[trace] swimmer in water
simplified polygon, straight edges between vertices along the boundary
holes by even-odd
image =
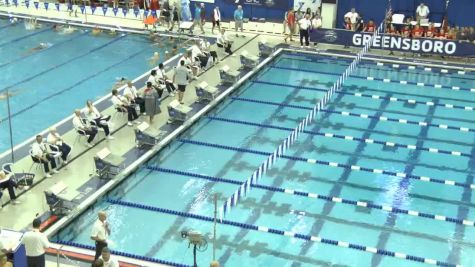
[[[116,36],[118,34],[116,30],[114,29],[112,29],[109,31],[109,35],[112,36]]]
[[[4,100],[8,98],[6,97],[10,97],[14,96],[14,93],[9,93],[11,92],[6,93],[2,93],[4,92],[0,93],[0,100]]]
[[[165,51],[165,61],[171,58],[171,55],[169,51]]]
[[[171,56],[175,56],[178,52],[178,47],[175,45],[174,45],[171,52]]]
[[[160,59],[160,54],[158,52],[154,52],[153,56],[149,58],[149,64],[152,68],[153,67],[157,66],[157,63]]]
[[[113,89],[117,89],[119,88],[127,83],[127,79],[124,77],[120,77],[122,78],[118,79],[118,82],[117,80],[115,84],[114,84],[112,89],[115,90]]]
[[[32,48],[25,53],[27,54],[31,54],[35,52],[42,51],[40,50],[46,49],[52,46],[52,44],[48,43],[40,43],[39,45],[33,48]]]
[[[102,29],[101,29],[96,26],[96,27],[93,28],[91,32],[92,35],[96,36],[102,33]]]

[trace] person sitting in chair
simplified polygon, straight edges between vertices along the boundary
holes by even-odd
[[[57,131],[55,127],[50,127],[49,129],[49,133],[47,136],[46,141],[47,143],[58,147],[59,151],[61,152],[61,156],[63,163],[64,164],[68,164],[67,158],[71,151],[71,147],[63,141],[62,137],[61,136]]]
[[[132,126],[133,124],[132,125],[133,122],[138,124],[140,122],[135,122],[138,117],[138,116],[137,112],[134,106],[125,98],[119,95],[117,90],[115,89],[113,90],[112,91],[112,101],[117,111],[122,112],[126,112],[128,116],[128,121],[127,125]]]
[[[137,89],[136,88],[131,81],[128,81],[127,84],[126,88],[124,89],[123,96],[125,97],[131,102],[140,106],[140,112],[143,113],[145,112],[145,108],[144,99],[138,95]]]
[[[157,78],[160,82],[165,84],[167,90],[171,96],[175,96],[176,87],[174,86],[173,82],[169,79],[164,70],[164,67],[163,63],[160,63],[158,67],[156,79]]]
[[[18,204],[20,203],[17,199],[14,188],[18,187],[18,185],[11,179],[10,175],[7,175],[4,171],[0,171],[0,190],[7,189],[8,189],[9,194],[11,201],[12,204]]]
[[[32,151],[31,155],[34,162],[43,164],[45,172],[46,172],[46,177],[49,178],[54,173],[59,173],[56,169],[56,163],[51,151],[49,147],[43,142],[43,138],[40,134],[36,136],[36,140],[37,141],[32,144]],[[50,170],[50,166],[51,164],[51,168]]]
[[[87,146],[89,147],[93,147],[92,142],[94,139],[97,133],[97,128],[90,125],[81,117],[81,111],[77,108],[74,112],[73,124],[76,131],[81,132],[82,132],[88,137],[87,142]]]
[[[225,52],[229,54],[230,56],[232,53],[231,48],[232,42],[229,40],[228,39],[225,34],[225,30],[226,29],[222,28],[220,33],[217,38],[217,46],[221,48],[224,48]]]
[[[103,129],[106,137],[106,139],[111,140],[115,138],[110,134],[110,129],[108,123],[109,119],[110,120],[111,116],[103,116],[97,109],[94,105],[91,100],[88,100],[86,104],[86,114],[87,120],[97,127]]]

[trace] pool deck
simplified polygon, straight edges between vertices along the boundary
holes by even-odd
[[[90,149],[80,143],[75,144],[72,153],[73,159],[55,175],[51,178],[43,178],[43,171],[36,172],[35,185],[26,192],[20,192],[20,205],[10,205],[8,194],[4,194],[0,211],[1,220],[0,227],[19,231],[27,228],[36,214],[46,214],[49,210],[43,192],[61,180],[68,186],[68,190],[76,190],[81,193],[75,200],[79,204],[84,200],[92,196],[100,194],[105,185],[113,186],[118,180],[105,181],[97,178],[94,173],[93,157],[103,148],[107,148],[115,155],[123,156],[129,171],[133,171],[137,166],[133,164],[137,159],[146,157],[147,152],[138,150],[135,146],[133,127],[127,127],[125,117],[119,116],[114,119],[114,140],[105,140],[103,134],[99,133],[94,147]],[[234,31],[228,35],[234,40],[233,49],[237,55],[245,49],[251,54],[258,54],[257,42],[264,38],[270,43],[277,44],[282,43],[281,30],[281,24],[273,23],[258,23],[253,22],[245,24],[245,32],[243,37],[234,37]],[[221,50],[217,49],[220,62],[199,76],[197,80],[192,82],[185,94],[185,104],[194,107],[194,114],[203,108],[205,104],[195,103],[197,99],[193,86],[202,81],[220,88],[222,93],[228,88],[219,84],[218,68],[227,64],[233,70],[238,70],[240,65],[238,56],[226,56]],[[25,15],[75,21],[81,24],[85,19],[83,15],[79,14],[78,18],[69,17],[66,11],[57,12],[53,7],[48,11],[21,6],[15,7],[0,6],[0,12],[12,12]],[[140,30],[145,30],[141,19],[135,19],[131,13],[126,17],[120,16],[114,17],[98,15],[87,15],[87,23],[105,25]],[[34,140],[29,139],[15,149],[15,161],[14,169],[18,172],[30,170],[31,158],[27,156],[29,146]],[[169,133],[175,132],[179,126],[167,124],[168,117],[167,106],[173,99],[168,95],[161,103],[162,112],[156,116],[151,126],[155,128],[165,130]],[[75,142],[76,134],[72,129],[70,116],[57,124],[58,131],[62,134],[65,142],[71,145]],[[113,115],[114,111],[108,96],[105,96],[95,104],[102,113]],[[136,88],[142,88],[147,75],[134,80]],[[319,49],[338,49],[344,51],[341,47],[326,45],[319,45]],[[171,66],[175,66],[178,58],[176,57],[167,62],[167,67],[170,71]],[[124,261],[139,265],[143,262],[120,258]],[[4,154],[0,159],[1,163],[7,162],[9,156]],[[434,63],[443,65],[443,61],[436,59],[430,59]],[[91,255],[93,251],[87,250],[80,250],[83,254]],[[206,23],[205,32],[210,33],[210,23]],[[360,49],[348,49],[344,50],[351,53]],[[229,23],[223,23],[225,27],[234,27]],[[159,264],[153,265],[147,262],[147,266],[164,266]],[[205,34],[206,37],[214,37],[209,34]],[[384,56],[384,58],[394,59],[396,58]],[[141,122],[147,119],[141,116]],[[374,56],[378,56],[378,52],[374,52]],[[71,107],[72,112],[76,107]]]

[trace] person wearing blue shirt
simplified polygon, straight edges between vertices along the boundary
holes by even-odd
[[[239,27],[242,33],[243,31],[243,10],[241,5],[238,5],[236,10],[234,12],[235,28],[236,34],[236,38],[238,35],[238,29]]]
[[[203,28],[202,17],[202,13],[204,13],[204,4],[202,4],[196,3],[195,6],[194,20],[193,24],[193,28],[197,25],[200,27],[202,35],[203,34],[205,33]]]

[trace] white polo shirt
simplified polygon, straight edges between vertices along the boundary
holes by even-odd
[[[301,30],[308,30],[311,26],[311,21],[308,19],[304,18],[299,21],[299,26]]]
[[[101,240],[107,240],[108,236],[108,234],[106,230],[106,228],[103,222],[102,222],[98,219],[97,219],[93,226],[91,233],[91,237],[96,237]]]
[[[151,82],[153,86],[158,86],[159,84],[159,80],[156,74],[155,76],[151,75],[150,75],[147,81],[147,82]]]
[[[357,12],[354,12],[354,13],[350,11],[351,12],[346,13],[344,17],[345,18],[350,18],[351,23],[353,23],[353,24],[357,22],[357,19],[359,16]]]
[[[120,95],[113,95],[111,99],[111,100],[115,107],[119,107],[123,105],[124,105],[124,101],[123,103],[122,98]]]
[[[110,256],[109,261],[105,262],[101,255],[100,258],[102,261],[103,259],[104,265],[102,266],[107,267],[119,267],[119,263],[117,259],[116,259],[112,256]]]
[[[123,95],[125,96],[129,95],[133,97],[132,98],[136,99],[138,95],[137,94],[137,90],[135,86],[129,87],[128,85],[124,90],[124,91]]]
[[[81,118],[81,117],[74,115],[73,122],[72,120],[73,124],[73,125],[75,129],[82,129],[86,127],[87,125],[84,124]]]
[[[61,141],[58,141],[62,138],[61,137],[57,132],[53,134],[53,133],[50,132],[47,137],[46,140],[47,143],[56,145],[57,144],[61,143]]]
[[[97,109],[96,107],[92,106],[90,110],[89,107],[86,107],[86,117],[88,121],[91,121],[100,117],[100,113]]]
[[[23,235],[22,242],[25,246],[26,254],[29,257],[35,257],[40,256],[44,254],[46,249],[50,246],[50,244],[45,234],[42,233],[35,229],[34,230],[27,232]]]
[[[424,6],[419,5],[416,10],[416,13],[418,16],[426,18],[429,15],[430,11],[428,7],[429,6],[423,5]]]
[[[46,145],[43,142],[39,143],[35,141],[32,145],[32,155],[35,156],[41,156],[46,153],[48,152]]]

